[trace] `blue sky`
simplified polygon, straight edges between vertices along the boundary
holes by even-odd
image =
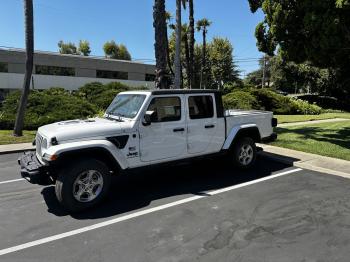
[[[34,0],[35,50],[57,51],[57,41],[62,40],[78,43],[79,39],[89,40],[93,55],[99,56],[103,55],[102,47],[105,42],[112,39],[119,43],[126,44],[134,59],[154,59],[154,34],[152,22],[152,16],[153,0],[68,0]],[[208,33],[209,38],[216,36],[227,37],[234,45],[234,55],[237,59],[256,58],[261,56],[256,47],[256,40],[254,36],[255,25],[263,19],[262,13],[251,14],[247,0],[195,0],[195,19],[206,17],[213,22]],[[1,0],[0,19],[0,46],[24,48],[23,12],[23,0]],[[257,68],[259,64],[255,61],[240,61],[239,65],[244,74]],[[175,14],[175,0],[167,0],[167,10]],[[201,35],[197,34],[196,41],[201,42]],[[187,18],[186,10],[183,18]]]

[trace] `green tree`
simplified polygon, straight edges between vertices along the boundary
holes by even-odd
[[[65,54],[80,55],[80,54],[75,44],[70,42],[66,43],[61,40],[58,42],[59,52],[61,54]]]
[[[197,31],[202,31],[202,63],[201,67],[200,88],[203,89],[201,88],[205,89],[206,88],[207,76],[204,71],[205,71],[206,65],[206,37],[208,28],[212,23],[212,22],[205,18],[201,19],[202,20],[197,21]]]
[[[264,12],[265,16],[264,21],[258,24],[255,33],[260,51],[273,55],[278,46],[281,50],[281,56],[286,61],[293,61],[299,64],[307,61],[318,67],[336,70],[338,77],[338,84],[334,87],[332,92],[339,97],[346,98],[350,98],[350,80],[348,76],[350,69],[349,59],[350,55],[350,17],[349,13],[350,9],[350,5],[348,0],[302,0],[296,1],[274,0],[249,0],[251,11],[256,12],[259,8]]]
[[[169,88],[167,77],[167,51],[168,47],[167,34],[167,27],[165,5],[165,0],[154,0],[153,13],[153,26],[155,30],[155,45],[154,43],[156,62],[156,89],[164,89]]]
[[[80,40],[79,43],[78,52],[85,56],[89,56],[91,52],[90,45],[88,41],[86,40]]]
[[[110,41],[109,41],[104,44],[103,49],[106,57],[112,59],[126,60],[130,61],[131,60],[131,56],[126,46],[122,44],[118,45],[114,40]]]
[[[215,37],[212,41],[208,46],[208,57],[210,68],[211,78],[211,82],[209,88],[213,88],[215,89],[222,90],[225,83],[234,82],[239,79],[239,73],[233,59],[233,47],[228,39],[224,38]]]
[[[26,58],[24,80],[23,84],[23,88],[19,105],[17,112],[14,128],[13,134],[16,136],[23,136],[24,119],[28,98],[30,90],[30,85],[33,68],[34,46],[34,34],[33,11],[33,0],[24,0],[24,9],[25,31]]]

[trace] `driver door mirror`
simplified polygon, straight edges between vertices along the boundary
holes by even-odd
[[[148,126],[151,125],[152,121],[152,116],[154,115],[154,111],[146,111],[145,116],[144,114],[144,118],[142,122],[142,123],[144,126]]]

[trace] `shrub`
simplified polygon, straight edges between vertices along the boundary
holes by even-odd
[[[79,88],[77,92],[75,92],[75,95],[81,97],[85,99],[89,102],[93,104],[101,110],[105,110],[110,104],[116,95],[121,92],[125,91],[130,90],[130,87],[118,82],[112,82],[105,85],[101,83],[97,82],[92,82],[94,83],[89,83]]]
[[[323,109],[315,104],[311,104],[305,101],[298,99],[292,99],[292,98],[290,99],[293,106],[294,115],[295,114],[313,115],[317,115],[322,113]]]
[[[223,100],[224,108],[227,109],[255,109],[259,108],[259,106],[257,100],[254,96],[247,92],[243,91],[235,91],[223,96]]]
[[[25,117],[24,129],[31,130],[36,129],[40,126],[51,123],[64,120],[89,117],[95,115],[98,111],[95,106],[83,99],[73,95],[61,88],[52,88],[44,91],[33,90],[30,92]],[[3,104],[2,111],[0,115],[0,129],[12,129],[14,125],[18,104],[21,93],[20,91],[16,91],[7,96]]]

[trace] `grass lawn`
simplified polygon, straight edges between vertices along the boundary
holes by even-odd
[[[278,140],[270,144],[273,145],[296,150],[337,158],[348,160],[350,161],[350,121],[343,121],[345,122],[327,123],[291,127],[285,128],[276,128],[278,135]]]
[[[11,130],[0,130],[0,145],[9,144],[22,143],[31,142],[33,141],[35,137],[36,131],[24,131],[22,137],[16,137],[12,135],[13,131]]]
[[[326,114],[314,115],[276,115],[277,120],[278,118],[278,123],[288,123],[299,122],[317,120],[331,119],[338,118],[345,118],[350,119],[350,113],[324,113]]]

